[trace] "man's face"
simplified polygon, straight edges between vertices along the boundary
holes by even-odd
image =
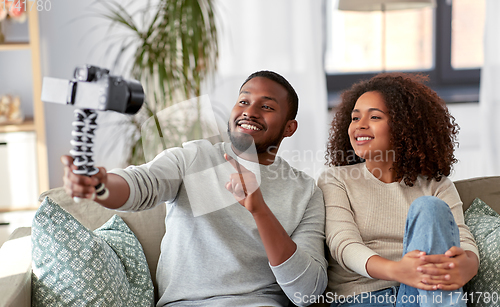
[[[291,136],[295,130],[290,135],[287,128],[293,120],[287,120],[288,108],[288,94],[285,88],[279,84],[269,79],[262,77],[255,77],[244,84],[240,91],[237,103],[232,109],[228,125],[228,130],[231,142],[236,149],[243,152],[249,147],[253,139],[258,154],[267,152],[270,146],[279,146],[280,143],[284,136]]]

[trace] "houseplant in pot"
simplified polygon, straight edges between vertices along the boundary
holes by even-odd
[[[217,67],[218,51],[217,28],[213,0],[157,0],[156,2],[148,1],[145,6],[132,13],[126,5],[116,1],[98,1],[105,9],[98,11],[100,15],[111,21],[111,27],[119,28],[125,36],[119,36],[117,42],[109,45],[119,49],[115,62],[115,67],[126,62],[123,68],[143,85],[146,96],[146,100],[140,112],[131,118],[127,126],[130,152],[127,164],[140,164],[145,162],[144,149],[157,153],[166,148],[179,145],[184,141],[203,137],[203,131],[207,129],[203,123],[201,113],[195,114],[197,107],[179,110],[167,112],[162,111],[179,102],[200,96],[202,82],[214,73]],[[148,120],[148,140],[141,136],[141,126]],[[169,116],[175,116],[174,120],[169,120]],[[168,124],[173,121],[178,124]],[[184,122],[180,127],[178,122]]]

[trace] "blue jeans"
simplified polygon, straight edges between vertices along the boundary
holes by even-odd
[[[396,306],[397,295],[398,291],[398,287],[393,287],[384,289],[367,293],[363,293],[352,297],[342,297],[337,300],[337,302],[332,303],[330,307],[353,307],[364,306],[391,307]]]
[[[423,196],[416,199],[411,205],[407,217],[403,242],[403,255],[411,251],[416,250],[424,251],[428,254],[443,254],[453,246],[460,246],[460,240],[458,227],[448,205],[438,198],[431,196]],[[423,306],[427,307],[440,306],[449,306],[466,307],[465,301],[460,300],[463,294],[462,289],[451,291],[445,291],[441,290],[431,291],[421,290],[402,284],[399,287],[389,288],[373,292],[358,295],[358,299],[350,302],[333,302],[330,307],[344,307],[367,306],[387,307],[391,306],[404,307],[414,307]],[[397,302],[394,301],[394,296],[390,295],[397,295]]]

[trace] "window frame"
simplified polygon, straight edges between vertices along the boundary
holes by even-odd
[[[481,69],[463,69],[457,70],[452,67],[451,62],[452,20],[452,0],[437,0],[434,17],[435,30],[434,41],[434,67],[432,70],[416,71],[406,71],[414,73],[421,73],[429,76],[429,81],[427,84],[434,90],[448,103],[479,102],[479,89]],[[347,89],[353,84],[361,80],[368,79],[381,72],[366,73],[326,74],[326,78],[328,94],[328,107],[332,108],[340,103],[340,95],[343,90]]]

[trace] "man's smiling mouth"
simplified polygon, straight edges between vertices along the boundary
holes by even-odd
[[[240,127],[247,130],[258,131],[264,130],[264,127],[258,123],[247,119],[243,119],[236,121],[236,126]]]
[[[258,131],[261,130],[261,129],[253,125],[247,124],[242,124],[239,126],[245,129]]]

